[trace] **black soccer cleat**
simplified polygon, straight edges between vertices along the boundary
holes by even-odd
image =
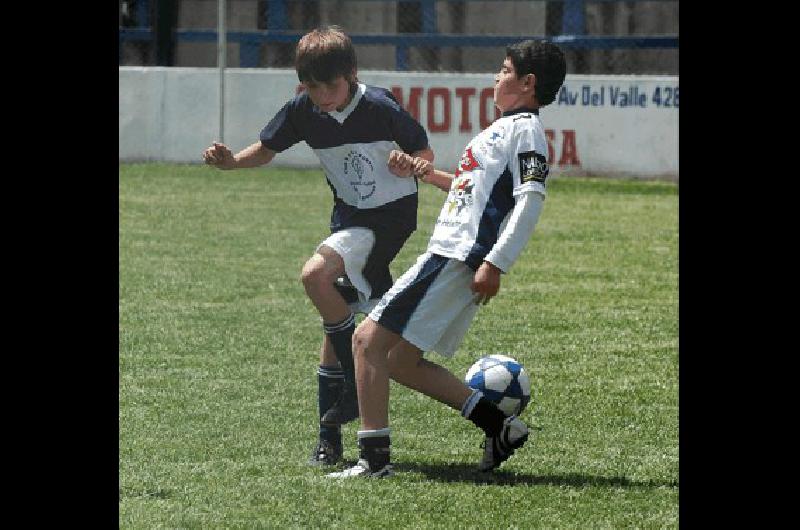
[[[333,406],[327,410],[320,420],[321,424],[327,427],[340,425],[348,423],[358,418],[359,414],[357,395],[354,391],[345,386],[339,399],[335,402]]]
[[[332,444],[326,440],[320,439],[315,447],[309,460],[309,465],[322,466],[331,466],[336,464],[342,459],[342,446]]]
[[[515,416],[510,416],[504,420],[502,429],[497,436],[491,437],[487,436],[484,442],[484,454],[478,468],[481,471],[490,471],[498,467],[503,462],[513,455],[516,449],[522,446],[527,440],[530,432],[525,424]]]

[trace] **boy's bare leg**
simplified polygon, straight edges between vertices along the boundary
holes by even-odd
[[[401,339],[390,351],[388,355],[388,364],[391,378],[402,385],[420,392],[456,410],[460,411],[465,402],[472,393],[471,389],[447,369],[423,358],[423,351],[405,340]]]
[[[461,412],[463,416],[483,430],[486,436],[484,455],[478,467],[485,472],[498,466],[529,438],[527,426],[514,416],[508,418],[494,405],[476,393],[446,369],[422,358],[422,351],[395,333],[388,330],[368,317],[359,325],[353,336],[353,344],[361,421],[361,428],[358,432],[360,457],[356,465],[344,471],[332,473],[328,477],[351,477],[388,476],[393,473],[390,457],[391,433],[388,424],[389,378],[427,395]]]
[[[464,417],[483,430],[486,436],[484,443],[484,454],[479,465],[479,470],[488,471],[495,468],[512,455],[516,449],[522,446],[528,440],[528,428],[523,422],[514,416],[508,418],[494,405],[488,402],[445,368],[422,358],[423,351],[404,340],[400,340],[388,353],[388,364],[392,379],[439,401],[459,411]]]
[[[422,358],[423,352],[411,343],[368,318],[357,328],[353,341],[356,364],[356,378],[359,395],[359,406],[363,430],[378,430],[388,426],[389,377],[399,383],[418,391],[459,411],[468,397],[472,394],[472,390],[445,368]]]
[[[356,369],[356,382],[359,399],[359,407],[362,430],[379,430],[388,427],[389,374],[388,361],[388,352],[401,340],[400,336],[388,330],[367,317],[358,327],[353,337],[353,353]]]
[[[323,245],[304,265],[301,276],[306,293],[322,318],[324,334],[320,352],[320,361],[318,377],[319,440],[312,453],[311,464],[336,464],[341,459],[342,451],[340,422],[353,420],[357,415],[357,403],[354,368],[351,350],[351,342],[354,325],[353,315],[344,299],[333,284],[345,271],[343,258],[331,248]],[[336,422],[327,421],[326,416],[333,409],[341,409]]]

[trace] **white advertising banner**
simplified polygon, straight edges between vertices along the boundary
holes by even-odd
[[[552,174],[623,176],[645,178],[659,177],[678,178],[678,116],[679,94],[678,77],[568,75],[555,102],[541,109],[540,116],[546,128]],[[203,149],[218,138],[218,71],[212,68],[119,67],[119,157],[121,161],[150,161],[199,162]],[[428,133],[438,168],[453,171],[468,141],[499,116],[492,102],[494,74],[463,74],[361,71],[358,76],[362,82],[391,89],[403,106],[419,120]],[[298,83],[295,71],[290,69],[232,69],[226,70],[224,142],[235,152],[257,141],[261,130],[273,116],[297,91]],[[303,142],[278,155],[272,164],[293,167],[319,167],[318,160]]]

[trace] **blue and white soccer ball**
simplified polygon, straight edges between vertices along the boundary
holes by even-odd
[[[465,377],[465,383],[469,386],[482,392],[490,401],[494,403],[507,415],[519,415],[526,407],[530,400],[530,380],[528,374],[519,362],[508,356],[497,354],[493,354],[481,358],[472,365]]]

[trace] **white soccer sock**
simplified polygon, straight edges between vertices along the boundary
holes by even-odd
[[[357,431],[357,437],[360,439],[365,438],[386,437],[390,436],[390,427],[385,428],[376,430],[361,430]]]

